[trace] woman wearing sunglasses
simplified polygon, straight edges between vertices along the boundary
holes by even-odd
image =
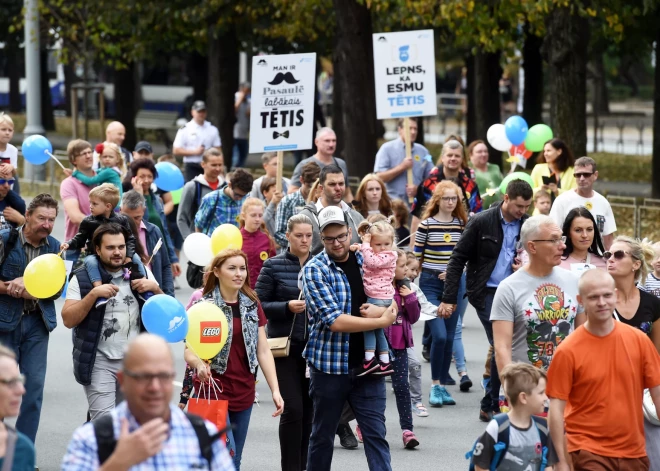
[[[578,207],[571,210],[567,215],[562,228],[564,237],[566,235],[566,245],[560,266],[565,269],[580,273],[586,269],[594,268],[607,269],[607,265],[604,259],[602,258],[603,246],[599,230],[593,216],[589,210],[584,207]]]
[[[642,289],[637,283],[645,281],[651,269],[651,264],[654,258],[654,251],[650,243],[633,239],[625,236],[618,236],[611,245],[610,250],[604,253],[604,258],[607,262],[607,270],[615,280],[617,291],[617,301],[614,315],[617,320],[636,328],[647,334],[660,354],[660,299]],[[660,466],[660,427],[653,425],[645,418],[644,423],[647,453],[653,470]]]

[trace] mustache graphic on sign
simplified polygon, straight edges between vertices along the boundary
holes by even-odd
[[[271,85],[278,85],[282,83],[283,82],[285,82],[289,84],[295,84],[299,82],[299,80],[296,80],[292,73],[290,72],[282,73],[280,72],[276,74],[276,75],[272,81],[267,83]]]
[[[288,138],[289,136],[289,132],[288,130],[282,133],[281,134],[275,131],[273,133],[273,139],[277,139],[279,137]]]

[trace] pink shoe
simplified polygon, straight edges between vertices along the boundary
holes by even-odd
[[[358,442],[363,443],[363,439],[361,431],[359,425],[357,425],[355,430]]]
[[[394,374],[392,373],[394,372],[390,362],[385,363],[380,361],[378,369],[376,369],[373,373],[374,375],[387,376]]]
[[[404,430],[402,436],[404,447],[404,448],[409,449],[413,449],[419,445],[419,442],[413,432],[409,430]]]
[[[379,361],[375,357],[370,360],[364,360],[362,365],[358,368],[359,370],[357,376],[360,377],[368,374],[374,371],[377,371],[380,367]]]

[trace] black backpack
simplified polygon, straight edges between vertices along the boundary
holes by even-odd
[[[188,283],[191,288],[196,289],[202,287],[203,281],[204,267],[196,265],[189,261],[186,272],[186,278]],[[196,214],[201,204],[201,185],[199,182],[195,181],[196,192],[192,214]],[[217,198],[214,206],[209,214],[212,218],[217,206],[218,201]]]
[[[104,415],[92,421],[93,426],[97,443],[99,464],[101,465],[111,456],[115,449],[117,442],[114,435],[112,414],[104,414]],[[212,464],[213,456],[213,451],[212,446],[214,441],[218,440],[222,432],[210,436],[203,419],[198,416],[184,412],[191,424],[197,436],[202,456],[209,464],[209,468]]]

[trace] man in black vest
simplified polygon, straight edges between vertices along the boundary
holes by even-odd
[[[132,280],[123,265],[126,254],[126,230],[116,223],[101,225],[95,232],[92,240],[98,259],[103,284],[97,287],[93,286],[84,267],[76,271],[69,284],[65,303],[61,314],[66,327],[73,328],[73,344],[74,375],[79,384],[83,384],[88,401],[91,420],[109,412],[123,399],[117,380],[125,350],[130,340],[144,330],[140,314],[143,304],[138,294],[149,290],[158,295],[163,293],[150,270],[147,268],[147,278]],[[95,307],[96,300],[100,297],[110,299],[106,305]]]

